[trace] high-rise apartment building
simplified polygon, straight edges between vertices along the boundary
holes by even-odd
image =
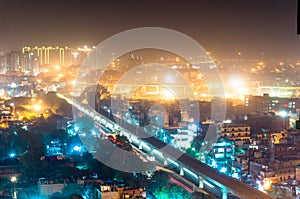
[[[21,60],[21,54],[20,52],[12,51],[10,52],[5,54],[3,60],[3,66],[4,72],[20,72],[22,71]]]
[[[22,72],[25,72],[23,73],[28,74],[35,75],[39,73],[39,63],[38,58],[34,53],[30,52],[30,49],[24,48],[22,50],[21,58]]]
[[[253,111],[267,112],[276,111],[295,111],[295,110],[300,108],[300,102],[299,98],[286,98],[272,97],[268,95],[270,94],[265,94],[262,96],[255,96],[249,95],[245,96],[245,100],[244,101],[246,107],[250,112]]]
[[[1,74],[5,73],[4,66],[4,56],[1,52],[0,55],[0,74]]]
[[[40,72],[40,67],[47,66],[64,66],[77,65],[81,64],[91,51],[93,49],[86,46],[82,48],[75,48],[63,47],[55,46],[57,47],[49,46],[45,47],[45,46],[40,47],[36,46],[32,47],[25,46],[27,47],[23,47],[21,52],[13,51],[6,53],[7,54],[0,53],[0,74],[9,73],[14,74],[15,72],[20,73],[27,75],[36,75]]]
[[[82,63],[86,56],[90,53],[92,49],[85,46],[82,48],[77,47],[79,48],[62,47],[58,46],[52,47],[54,46],[44,46],[40,47],[38,46],[32,47],[28,47],[28,46],[22,48],[22,53],[24,54],[28,53],[38,59],[38,64],[41,66],[57,66],[55,65],[64,66],[77,65]]]
[[[54,47],[50,46],[46,47],[44,46],[40,47],[37,46],[33,47],[24,47],[22,48],[22,52],[23,54],[27,53],[27,52],[32,54],[33,56],[37,57],[40,66],[44,66],[48,65],[53,66],[57,65],[66,66],[71,65],[72,59],[72,53],[73,49],[68,47],[60,47],[58,46]]]

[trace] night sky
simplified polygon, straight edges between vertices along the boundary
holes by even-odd
[[[240,51],[245,58],[260,58],[263,51],[266,58],[300,58],[300,37],[296,33],[297,11],[297,0],[225,0],[171,1],[141,0],[137,1],[125,0],[116,1],[84,0],[0,0],[0,51],[19,50],[22,45],[96,45],[106,38],[122,31],[137,27],[152,26],[170,28],[186,34],[192,37],[202,44],[204,48],[220,58],[233,57]]]

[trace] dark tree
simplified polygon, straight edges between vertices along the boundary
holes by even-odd
[[[42,160],[41,161],[41,157],[45,155],[45,147],[42,143],[42,137],[41,133],[28,133],[28,135],[26,138],[28,145],[26,148],[25,153],[23,156],[21,156],[20,160],[23,166],[23,172],[27,177],[36,178],[41,177],[43,176],[45,171],[44,170],[45,166]]]

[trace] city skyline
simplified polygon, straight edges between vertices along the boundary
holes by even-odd
[[[199,2],[193,1],[188,3],[176,2],[171,3],[154,1],[141,3],[137,1],[122,2],[114,1],[109,2],[93,1],[85,2],[81,0],[71,1],[42,1],[32,0],[26,1],[15,0],[11,1],[3,1],[0,10],[0,25],[4,31],[0,34],[0,50],[6,52],[19,49],[25,45],[64,45],[71,46],[96,45],[105,39],[119,32],[139,27],[154,26],[174,29],[190,36],[199,42],[204,48],[220,58],[238,56],[239,51],[244,59],[259,58],[263,56],[267,59],[278,58],[295,59],[299,56],[300,40],[296,30],[297,18],[296,0],[290,1],[246,1],[241,2],[233,0],[224,2],[220,1],[203,1]]]

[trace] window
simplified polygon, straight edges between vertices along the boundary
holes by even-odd
[[[224,154],[215,154],[215,158],[224,158]]]

